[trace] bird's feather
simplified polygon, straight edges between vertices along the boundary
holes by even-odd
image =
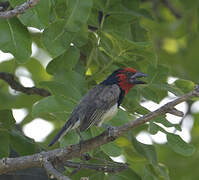
[[[114,84],[115,85],[106,85],[100,84],[98,85],[87,93],[80,102],[77,110],[74,110],[74,114],[79,114],[80,120],[80,131],[83,131],[89,128],[92,124],[96,124],[97,125],[102,120],[102,116],[113,106],[116,104],[119,99],[120,93],[121,91],[118,85]],[[79,109],[82,109],[82,106],[84,106],[84,111],[79,112]],[[72,112],[71,116],[73,114]]]
[[[79,126],[79,131],[83,131],[87,129],[92,125],[94,124],[98,125],[102,119],[103,115],[112,107],[118,102],[120,95],[121,91],[118,85],[114,84],[115,85],[109,85],[99,84],[89,91],[82,99],[73,111],[70,116],[67,122],[54,138],[49,145],[50,146],[52,145],[70,130],[74,128],[77,128],[77,123]]]

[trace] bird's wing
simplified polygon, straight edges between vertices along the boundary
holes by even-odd
[[[83,131],[90,127],[93,124],[99,121],[106,112],[113,106],[118,102],[121,90],[120,90],[119,86],[115,84],[113,85],[105,85],[99,84],[101,85],[98,85],[87,93],[87,94],[82,100],[80,103],[80,106],[86,106],[87,108],[86,113],[83,119],[81,119],[80,126],[80,131]]]

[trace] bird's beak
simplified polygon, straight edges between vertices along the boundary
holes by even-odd
[[[140,72],[136,72],[135,74],[131,76],[129,81],[130,81],[131,84],[146,84],[146,82],[136,79],[138,78],[147,77],[147,74]]]

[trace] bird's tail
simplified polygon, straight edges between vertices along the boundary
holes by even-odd
[[[71,123],[71,120],[69,119],[62,128],[56,135],[53,139],[49,144],[48,146],[51,146],[64,136],[66,133],[74,127],[74,123]]]

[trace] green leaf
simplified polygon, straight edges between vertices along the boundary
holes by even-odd
[[[92,136],[94,137],[100,134],[104,131],[104,128],[96,126],[92,126],[90,127]]]
[[[143,178],[141,179],[146,180],[159,180],[158,177],[158,176],[153,167],[153,165],[152,167],[149,163],[148,165],[145,165],[144,169]]]
[[[81,94],[79,90],[70,83],[68,85],[53,81],[49,81],[47,82],[41,82],[40,85],[46,87],[48,87],[52,93],[52,94],[60,96],[64,96],[66,99],[70,100],[75,103],[77,103],[81,98]]]
[[[169,71],[168,67],[163,65],[157,65],[157,67],[151,65],[147,67],[149,68],[148,69],[147,73],[148,77],[147,77],[149,84],[153,84],[166,83],[167,81],[167,79]],[[161,87],[160,85],[159,87]]]
[[[161,179],[168,180],[170,179],[168,173],[168,169],[162,164],[158,164],[157,166],[153,166],[149,164],[147,165],[145,165],[144,170],[144,174],[143,179],[146,180],[159,180]]]
[[[100,147],[103,152],[109,156],[111,156],[115,157],[121,155],[121,148],[117,146],[114,142],[110,142],[110,143],[103,145]],[[91,133],[93,137],[94,137],[100,134],[104,131],[104,128],[99,127],[95,126],[93,126],[89,129],[91,129]]]
[[[45,47],[53,57],[56,57],[64,53],[69,47],[76,34],[77,33],[74,33],[66,31],[65,26],[66,21],[62,19],[61,19],[59,20],[58,20],[49,25],[48,28],[45,29],[42,35],[42,41]]]
[[[9,132],[7,130],[3,129],[0,128],[0,140],[1,144],[0,149],[0,158],[7,157],[8,157],[9,153]]]
[[[119,109],[117,115],[115,116],[109,121],[107,123],[112,125],[115,126],[119,126],[124,124],[129,121],[128,115],[127,112],[123,111],[124,110]]]
[[[103,31],[109,33],[114,33],[121,37],[125,39],[134,40],[132,39],[131,30],[131,25],[127,22],[122,22],[118,20],[118,19],[113,16],[108,17],[104,23],[103,27]],[[120,26],[117,25],[120,24]]]
[[[187,93],[193,90],[195,86],[195,83],[191,81],[182,79],[179,79],[174,82],[174,83],[176,86],[177,87],[185,93]]]
[[[116,139],[115,142],[119,147],[127,147],[131,145],[131,142],[125,137],[120,137]]]
[[[42,81],[48,80],[52,78],[51,77],[46,71],[44,67],[38,60],[34,58],[30,58],[30,60],[22,66],[24,66],[31,74],[31,77],[35,84],[35,86],[39,86],[39,82]]]
[[[170,180],[169,176],[169,172],[167,167],[166,166],[162,164],[158,164],[158,165],[157,169],[161,177],[165,179],[166,180]]]
[[[9,2],[10,2],[12,6],[16,6],[20,5],[26,1],[24,0],[19,0],[17,1],[13,0],[9,0]]]
[[[109,175],[109,180],[130,180],[128,179],[137,180],[142,180],[142,179],[136,172],[131,169],[127,169],[127,170],[122,171],[119,173],[111,175]]]
[[[142,27],[140,22],[139,21],[138,19],[136,22],[135,20],[133,24],[131,24],[131,31],[132,37],[134,41],[139,41],[137,42],[141,41],[141,42],[149,40],[149,38],[147,34],[148,33],[146,29]]]
[[[117,157],[117,156],[121,155],[122,151],[120,147],[118,147],[114,142],[110,142],[107,144],[105,144],[101,146],[100,147],[104,153],[108,155],[109,156]]]
[[[29,155],[35,153],[37,149],[37,146],[33,139],[27,137],[21,132],[15,129],[12,129],[10,132],[10,143],[11,147],[15,150],[21,155]]]
[[[106,5],[107,0],[106,2],[106,0],[97,1],[99,0],[94,0],[94,7],[98,9],[99,10],[104,10]]]
[[[151,164],[156,165],[157,165],[157,156],[155,148],[153,145],[147,145],[142,143],[138,141],[137,140],[136,138],[132,136],[133,140],[132,138],[132,143],[137,152],[141,154],[140,155],[144,156],[147,160],[148,159]]]
[[[61,70],[57,72],[54,77],[55,77],[55,81],[56,81],[72,88],[73,89],[77,89],[72,92],[74,93],[72,94],[76,94],[74,92],[78,92],[77,91],[81,92],[82,97],[88,90],[86,84],[87,86],[85,79],[83,75],[78,73],[74,71],[61,71]]]
[[[13,73],[11,72],[13,72],[13,68],[14,70],[16,63],[15,65],[15,61],[11,60],[7,60],[9,61],[4,61],[0,63],[0,71],[5,72]]]
[[[76,35],[80,37],[79,32],[84,24],[87,22],[90,11],[90,9],[92,6],[92,0],[83,0],[85,1],[77,0],[68,0],[67,3],[67,18],[65,19],[56,19],[56,21],[51,24],[50,25],[46,30],[45,28],[42,38],[43,44],[53,57],[56,57],[64,53],[69,47]],[[77,38],[75,41],[77,42]]]
[[[67,71],[73,69],[78,61],[79,59],[80,54],[79,49],[75,48],[74,46],[70,46],[67,51],[63,54],[59,56],[51,61],[50,62],[47,67],[46,70],[49,74],[53,74],[57,72],[58,70],[62,69]]]
[[[15,120],[12,114],[12,111],[10,110],[0,110],[0,129],[3,128],[9,129],[15,124]]]
[[[157,84],[153,83],[155,84],[151,84],[150,86],[160,90],[165,90],[170,92],[176,95],[176,96],[180,96],[184,94],[183,93],[180,88],[173,86],[175,85],[165,84],[167,83],[163,84],[161,83]]]
[[[12,19],[2,20],[1,18],[0,23],[0,34],[3,34],[0,39],[0,49],[5,52],[9,52],[12,53],[15,57],[18,63],[22,63],[26,62],[29,58],[31,54],[31,39],[27,29],[23,26],[17,18],[10,18]]]
[[[70,113],[74,107],[74,104],[72,102],[67,100],[60,96],[51,96],[44,98],[36,103],[33,107],[32,112],[33,117],[37,117],[42,114],[51,113],[66,113]]]
[[[161,123],[162,124],[166,127],[175,127],[178,131],[182,131],[180,124],[174,124],[170,122],[167,120],[165,115],[158,117],[154,119],[153,118],[153,122]]]
[[[149,63],[154,65],[157,63],[157,59],[155,54],[152,49],[151,43],[147,42],[135,42],[128,39],[125,39],[119,36],[114,33],[101,33],[100,35],[101,39],[100,44],[100,50],[102,51],[111,58],[115,61],[120,62],[122,62],[127,59],[132,61],[132,57],[136,57],[133,59],[140,60],[144,60],[144,59],[148,60]]]
[[[76,35],[74,39],[73,40],[74,45],[78,47],[82,47],[84,45],[88,42],[88,35],[89,35],[88,31],[88,27],[85,23],[80,30]]]
[[[90,12],[89,18],[88,19],[88,23],[90,26],[98,28],[99,26],[98,11],[96,8],[92,8]]]
[[[144,115],[150,112],[148,109],[138,104],[135,109],[135,113],[136,111],[139,115],[140,114]]]
[[[132,163],[136,163],[145,164],[147,160],[146,159],[145,157],[144,157],[134,149],[132,145],[128,146],[127,148],[127,145],[124,149],[123,154],[125,157],[127,161],[127,162]]]
[[[55,14],[55,18],[58,18],[56,17],[61,18],[65,18],[66,16],[67,10],[66,12],[67,6],[67,1],[65,0],[58,0],[60,1],[55,1],[51,4],[53,4],[52,8],[53,8]]]
[[[106,176],[104,172],[94,172],[96,173],[93,172],[89,177],[90,179],[99,180],[103,180],[107,177]]]
[[[163,129],[163,128],[152,122],[150,122],[149,127],[149,132],[154,135],[155,134],[159,131],[160,131],[166,134],[167,132],[167,131]]]
[[[60,142],[60,147],[66,147],[66,146],[74,144],[79,143],[79,137],[77,133],[73,130],[69,131],[71,132],[66,132],[68,133],[64,136],[63,137]]]
[[[26,26],[30,27],[34,27],[40,29],[40,30],[43,29],[48,26],[49,22],[49,19],[51,3],[50,0],[41,0],[43,1],[39,1],[39,3],[35,6],[32,8],[27,10],[24,14],[20,15],[19,16],[20,21]]]
[[[92,0],[83,0],[85,1],[77,0],[68,0],[67,3],[67,11],[68,15],[65,26],[66,30],[72,32],[78,32],[81,28],[81,26],[87,22],[89,16],[90,10],[92,6]]]
[[[188,144],[184,141],[183,141],[179,135],[175,135],[175,134],[168,133],[167,136],[168,144],[176,153],[186,156],[190,156],[194,153],[195,149],[193,145]]]
[[[117,18],[122,21],[128,21],[132,22],[136,17],[140,17],[142,16],[151,19],[151,15],[150,14],[147,10],[139,9],[138,4],[140,3],[127,1],[124,2],[120,0],[116,0],[114,1],[109,1],[108,6],[109,7],[105,9],[105,12],[108,13],[113,14],[114,17]]]
[[[139,88],[140,92],[144,98],[145,97],[147,100],[151,100],[157,103],[158,103],[159,99],[158,97],[158,93],[149,86],[150,87],[143,87]]]

